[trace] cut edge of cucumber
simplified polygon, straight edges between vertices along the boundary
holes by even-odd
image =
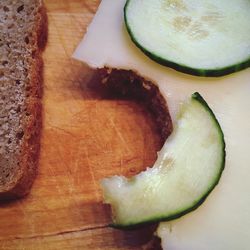
[[[132,31],[128,22],[126,12],[128,5],[131,0],[127,0],[123,10],[124,16],[124,20],[126,28],[131,39],[134,44],[148,57],[152,60],[159,64],[173,69],[180,72],[187,74],[203,77],[218,77],[223,76],[240,71],[249,67],[250,67],[250,57],[245,60],[235,64],[229,65],[225,67],[211,69],[197,68],[190,67],[186,65],[174,62],[166,59],[148,50],[139,43],[135,37],[135,36]]]
[[[146,220],[141,222],[135,223],[129,223],[131,222],[124,224],[115,223],[113,220],[113,223],[109,224],[109,226],[114,228],[126,230],[129,230],[137,228],[141,226],[155,223],[177,219],[195,210],[201,205],[203,204],[203,203],[212,191],[217,185],[218,184],[222,174],[225,167],[226,151],[226,147],[224,138],[224,134],[220,125],[215,115],[207,103],[201,95],[197,92],[196,92],[192,94],[191,99],[200,103],[205,110],[210,113],[211,116],[218,130],[220,137],[222,148],[221,146],[222,152],[222,157],[220,165],[219,171],[216,178],[214,178],[209,189],[208,190],[205,194],[198,198],[196,202],[190,206],[185,209],[181,209],[181,211],[179,212],[175,212],[174,214],[166,216],[164,215],[151,218],[149,218]]]

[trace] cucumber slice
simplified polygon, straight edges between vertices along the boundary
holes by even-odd
[[[188,102],[183,104],[179,113],[178,120],[173,132],[159,153],[158,158],[154,166],[129,179],[122,176],[114,176],[110,178],[103,179],[101,183],[103,190],[105,203],[111,204],[113,213],[113,226],[118,227],[130,227],[135,225],[158,221],[175,219],[195,209],[202,204],[208,195],[217,184],[224,168],[225,160],[225,146],[223,133],[220,126],[213,113],[204,100],[198,93],[194,93]]]
[[[220,76],[241,70],[250,66],[250,0],[184,0],[146,0],[142,1],[134,0],[127,0],[124,10],[125,24],[132,40],[148,57],[161,64],[189,74],[201,76]]]

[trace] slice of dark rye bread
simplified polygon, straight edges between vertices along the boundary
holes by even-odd
[[[44,6],[42,0],[1,0],[0,3],[0,200],[21,197],[26,195],[29,191],[36,175],[39,156],[41,127],[42,123],[42,84],[43,80],[42,73],[43,64],[42,60],[41,53],[45,46],[47,38],[47,20],[46,11]]]

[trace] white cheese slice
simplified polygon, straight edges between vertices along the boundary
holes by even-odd
[[[219,78],[205,78],[186,75],[157,64],[146,57],[131,41],[126,31],[123,18],[123,8],[126,0],[103,0],[83,40],[79,45],[73,56],[94,68],[101,68],[105,66],[123,69],[132,69],[144,77],[150,79],[158,85],[161,92],[168,102],[170,113],[174,121],[176,113],[181,103],[194,92],[198,91],[203,96],[215,113],[221,125],[225,135],[227,156],[226,161],[226,166],[219,184],[209,196],[204,204],[193,212],[179,219],[169,222],[161,223],[157,232],[162,239],[163,249],[172,250],[228,250],[232,249],[247,250],[250,246],[250,125],[250,69]]]

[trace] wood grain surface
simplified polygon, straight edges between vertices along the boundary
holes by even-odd
[[[87,85],[90,69],[70,57],[80,41],[98,6],[99,1],[93,0],[46,0],[45,3],[48,11],[49,27],[49,40],[44,56],[45,67],[44,72],[45,81],[43,103],[44,117],[42,143],[39,172],[29,196],[17,201],[6,203],[0,205],[0,249],[94,249],[144,249],[152,233],[152,228],[145,228],[129,232],[124,232],[107,227],[110,221],[110,208],[103,204],[99,182],[101,178],[115,174],[132,175],[152,164],[156,157],[156,153],[161,147],[160,139],[156,131],[155,125],[147,111],[136,103],[131,101],[105,98],[103,94]]]

